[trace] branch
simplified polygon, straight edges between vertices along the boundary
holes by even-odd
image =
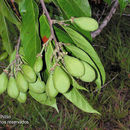
[[[54,32],[53,26],[53,22],[50,17],[49,13],[46,8],[44,1],[45,0],[40,0],[40,2],[42,6],[43,12],[46,16],[48,20],[50,26],[51,34],[52,39],[56,42],[54,43],[57,44],[57,42]]]
[[[19,56],[19,52],[20,42],[20,37],[19,35],[18,41],[16,47],[16,60]]]
[[[94,38],[100,34],[104,28],[106,26],[107,26],[108,23],[111,19],[114,13],[115,13],[118,6],[118,0],[115,0],[115,2],[112,7],[108,15],[107,17],[106,15],[106,17],[103,21],[101,25],[99,26],[98,30],[95,31],[91,33],[92,38]]]

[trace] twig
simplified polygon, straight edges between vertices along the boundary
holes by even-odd
[[[122,16],[126,16],[130,17],[130,14],[121,14]],[[120,13],[116,13],[116,15],[120,15]]]
[[[50,27],[52,40],[53,39],[55,42],[56,45],[58,43],[55,36],[53,27],[53,23],[50,17],[49,13],[46,8],[44,1],[45,0],[40,0],[41,6],[42,4],[43,14],[44,12],[48,20]]]
[[[16,47],[16,56],[14,60],[6,67],[8,68],[6,68],[2,71],[7,72],[7,70],[8,70],[10,66],[14,65],[20,57],[19,58],[19,53],[20,41],[20,37],[19,35],[18,41]]]
[[[114,13],[115,13],[118,6],[118,0],[115,0],[115,2],[112,7],[109,13],[106,17],[102,23],[99,27],[99,29],[91,33],[92,38],[94,38],[100,34],[104,28],[106,26],[107,26],[108,23],[112,17]]]
[[[116,77],[120,74],[116,74],[113,78],[101,87],[102,90],[104,87],[105,87],[115,79],[116,79]],[[98,89],[94,91],[94,93],[100,90]]]
[[[20,42],[20,37],[19,35],[18,41],[16,47],[16,60],[19,56],[19,52]]]

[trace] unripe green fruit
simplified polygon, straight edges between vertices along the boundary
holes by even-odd
[[[25,103],[27,98],[27,94],[22,92],[20,92],[18,98],[17,96],[17,100],[21,103]]]
[[[39,77],[35,83],[29,83],[29,90],[36,93],[43,93],[45,90],[45,83],[42,81],[41,80]]]
[[[95,80],[96,76],[95,70],[87,63],[83,61],[81,62],[84,64],[85,70],[85,74],[79,78],[82,79],[80,80],[87,82],[91,82]]]
[[[26,64],[22,65],[22,71],[24,76],[27,81],[31,83],[36,81],[36,75],[33,69],[28,65],[24,65]]]
[[[8,57],[8,53],[7,52],[3,52],[0,56],[0,61],[1,61],[7,58]]]
[[[40,93],[42,94],[35,93],[29,90],[29,94],[37,101],[41,103],[41,102],[45,102],[47,98],[47,94],[45,93]]]
[[[84,66],[82,62],[76,58],[66,55],[65,54],[64,59],[65,67],[67,70],[72,76],[79,77],[83,75],[84,75],[84,70],[85,72],[84,67]]]
[[[27,92],[28,88],[28,83],[21,72],[19,71],[16,76],[16,81],[18,88],[21,92]]]
[[[17,98],[19,94],[19,91],[17,87],[16,81],[14,77],[10,77],[9,80],[7,90],[8,95],[12,98]]]
[[[1,94],[6,91],[8,82],[8,78],[6,74],[3,72],[0,76],[0,94]]]
[[[98,29],[98,24],[96,20],[92,18],[86,17],[81,17],[77,18],[74,18],[72,22],[73,22],[82,29],[88,31],[94,31]]]
[[[43,63],[41,55],[40,57],[39,55],[36,59],[35,64],[34,62],[34,67],[33,67],[35,72],[38,73],[42,70],[43,66]]]
[[[48,79],[47,81],[46,88],[46,93],[47,93],[49,97],[56,97],[58,93],[58,92],[55,88],[53,82],[53,78],[52,74],[51,74]]]
[[[70,87],[70,81],[69,77],[66,72],[62,69],[60,68],[62,67],[56,66],[55,71],[54,69],[53,80],[54,86],[57,90],[58,92],[62,93],[66,93]]]

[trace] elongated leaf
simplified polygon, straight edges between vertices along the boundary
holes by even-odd
[[[86,17],[91,16],[91,10],[89,5],[88,0],[57,0],[58,3],[61,8],[67,16],[69,18],[71,18],[73,16],[77,17],[86,16]]]
[[[68,43],[73,43],[73,41],[66,32],[55,26],[54,25],[54,29],[57,37],[59,41],[59,42]]]
[[[92,113],[101,114],[98,112],[94,109],[92,107],[89,103],[83,96],[83,94],[82,96],[76,88],[71,88],[73,89],[63,95],[76,106],[80,109],[85,112]]]
[[[45,59],[48,72],[50,72],[50,70],[52,67],[54,63],[55,62],[51,61],[51,58],[53,54],[53,47],[50,41],[47,47],[47,50],[45,54]]]
[[[76,57],[86,62],[87,62],[94,67],[97,73],[97,77],[95,81],[95,82],[97,85],[98,89],[100,89],[102,84],[100,72],[97,67],[94,63],[92,59],[88,56],[88,54],[84,52],[84,51],[77,47],[73,45],[66,45],[67,50],[70,52]]]
[[[10,56],[12,52],[12,47],[11,42],[9,37],[9,33],[6,21],[4,16],[0,11],[0,34],[2,38],[2,43],[4,47],[8,53]]]
[[[3,15],[4,16],[11,22],[16,25],[17,25],[18,29],[20,26],[20,22],[10,7],[9,5],[8,8],[4,0],[0,0],[0,11]]]
[[[45,37],[49,38],[51,34],[50,28],[46,17],[44,14],[40,17],[39,22],[40,20],[40,34],[43,39],[43,36],[47,36]]]
[[[22,17],[22,23],[20,33],[21,41],[24,49],[25,57],[27,61],[29,64],[29,65],[33,66],[34,63],[36,59],[36,55],[40,52],[40,49],[41,45],[38,33],[38,20],[37,22],[38,16],[38,11],[35,11],[37,7],[36,3],[32,0],[28,0],[24,1],[23,0],[20,4],[19,2],[20,13]]]
[[[68,27],[64,27],[64,28],[66,31],[70,36],[76,45],[77,46],[82,49],[89,55],[96,65],[100,71],[101,72],[103,84],[105,83],[105,73],[104,68],[96,52],[90,43],[81,35],[79,33]]]
[[[57,108],[56,98],[50,98],[48,97],[46,101],[47,102],[41,102],[41,104],[44,104],[52,107],[55,108],[58,113],[59,113],[58,106]]]
[[[72,86],[80,90],[83,90],[89,92],[88,89],[87,89],[84,87],[83,87],[77,83],[77,81],[72,77],[71,76],[72,80]]]
[[[120,10],[120,11],[122,14],[124,10],[128,4],[129,2],[130,4],[130,0],[128,3],[128,0],[119,0]]]

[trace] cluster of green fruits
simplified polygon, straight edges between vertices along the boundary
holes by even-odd
[[[43,93],[45,90],[45,84],[42,80],[41,82],[40,76],[38,76],[38,74],[42,69],[43,66],[42,57],[39,56],[36,60],[36,61],[33,68],[32,68],[28,65],[26,64],[22,64],[20,67],[21,69],[17,71],[14,75],[12,75],[8,78],[7,74],[4,71],[0,76],[0,94],[1,94],[7,90],[8,95],[12,98],[16,99],[21,103],[25,103],[25,102],[27,98],[27,92],[28,90],[33,92],[36,93]]]
[[[50,97],[54,97],[59,93],[66,93],[69,89],[70,88],[71,80],[70,75],[79,79],[85,82],[91,82],[96,79],[96,74],[94,68],[90,66],[87,62],[82,61],[76,58],[71,56],[65,55],[64,57],[64,61],[65,69],[61,66],[56,66],[56,67],[53,73],[51,74],[50,75],[47,81],[46,87],[46,91],[49,97],[50,95]]]
[[[59,66],[57,65],[54,69],[54,71],[50,73],[49,77],[48,77],[46,85],[45,85],[44,81],[41,80],[40,73],[43,67],[43,62],[41,56],[38,56],[32,69],[28,64],[23,64],[19,67],[22,68],[14,75],[16,76],[11,76],[10,75],[9,80],[7,75],[4,71],[0,76],[0,84],[1,82],[0,90],[0,94],[1,94],[7,90],[8,95],[12,98],[16,99],[21,103],[25,103],[25,102],[27,98],[27,92],[36,100],[39,102],[45,101],[47,98],[47,96],[51,98],[57,97],[58,93],[65,93],[69,90],[71,82],[71,80],[70,75],[79,79],[86,82],[91,82],[96,79],[96,74],[94,68],[90,66],[87,62],[82,61],[74,57],[66,55],[65,54],[63,58],[64,60],[64,68],[63,66]]]

